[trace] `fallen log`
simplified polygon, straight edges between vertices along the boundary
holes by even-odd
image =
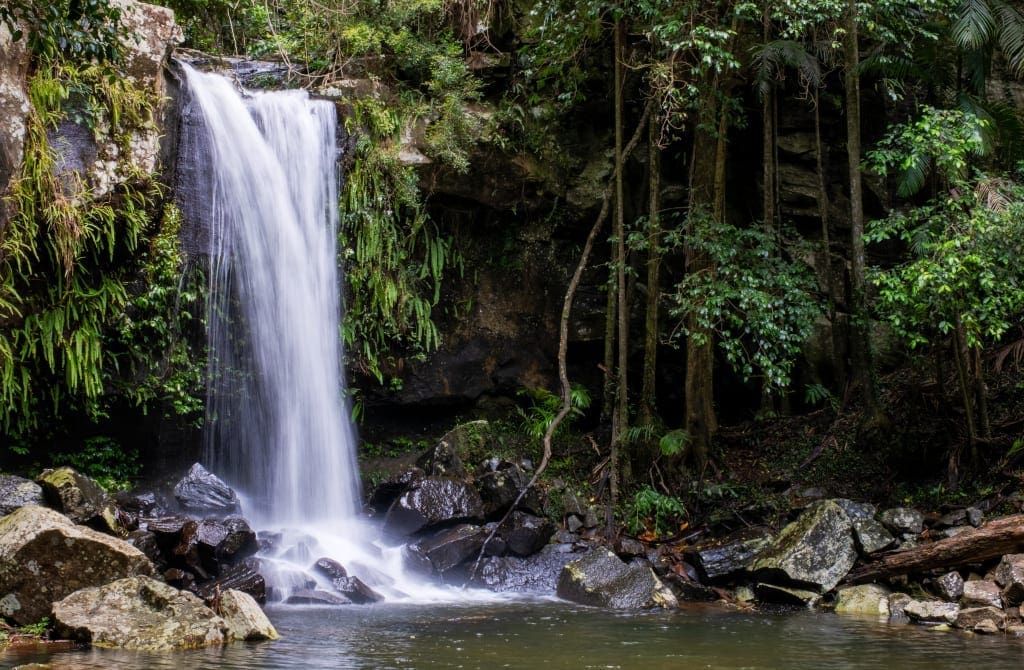
[[[873,562],[851,571],[845,581],[849,583],[859,583],[936,569],[951,568],[998,558],[1006,554],[1024,553],[1024,513],[991,520],[978,528],[965,531],[955,536],[907,549],[882,554]]]

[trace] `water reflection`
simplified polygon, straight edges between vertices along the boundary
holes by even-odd
[[[412,668],[616,668],[653,670],[688,668],[755,669],[881,668],[961,669],[966,664],[987,669],[1018,667],[1024,659],[1024,642],[999,636],[981,637],[952,632],[930,632],[919,627],[809,612],[745,613],[713,607],[693,607],[670,613],[615,614],[548,601],[517,602],[504,605],[387,605],[335,608],[271,608],[268,612],[284,638],[270,643],[236,644],[221,648],[164,654],[95,650],[46,654],[0,654],[0,669],[30,662],[49,662],[55,667],[72,669],[101,668],[191,669],[326,668],[366,669]]]

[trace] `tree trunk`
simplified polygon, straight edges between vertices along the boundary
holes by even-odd
[[[840,390],[845,384],[847,371],[843,360],[837,360],[837,355],[843,349],[839,341],[840,330],[836,321],[836,289],[833,274],[827,183],[824,168],[824,147],[821,137],[820,90],[814,89],[814,113],[816,169],[818,192],[818,205],[821,228],[823,262],[822,271],[825,276],[825,289],[827,301],[828,316],[832,331],[832,348],[830,359],[836,367],[836,382]]]
[[[1019,514],[990,521],[979,528],[965,531],[952,537],[883,555],[877,561],[850,572],[846,581],[855,583],[886,579],[913,573],[957,567],[975,563],[981,563],[1005,555],[1019,552],[1024,544],[1024,515]]]
[[[656,407],[656,368],[658,340],[658,325],[660,294],[661,229],[660,222],[661,194],[661,158],[659,117],[655,114],[649,123],[648,147],[649,185],[647,245],[648,249],[646,273],[647,294],[645,316],[644,347],[641,398],[641,420],[646,425],[654,424],[657,412]]]

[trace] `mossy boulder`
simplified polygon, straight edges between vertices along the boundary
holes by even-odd
[[[650,568],[642,565],[626,563],[607,548],[595,548],[579,558],[564,565],[560,574],[557,587],[557,596],[580,604],[617,609],[640,609],[658,607],[670,608],[678,605],[675,595],[657,577]]]
[[[128,535],[122,515],[101,486],[93,479],[69,467],[43,470],[36,481],[42,489],[47,504],[65,515],[75,523],[87,524],[101,530],[124,536]]]
[[[91,529],[73,524],[67,517],[53,510],[36,506],[25,506],[0,519],[0,614],[24,625],[36,622],[50,613],[51,603],[83,588],[101,585],[124,577],[153,574],[153,566],[145,555],[129,543]]]

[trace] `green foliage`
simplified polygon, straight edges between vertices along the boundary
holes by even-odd
[[[516,408],[522,418],[522,430],[531,437],[538,440],[542,439],[556,416],[562,407],[562,397],[542,388],[531,389],[527,388],[519,391],[518,396],[528,398],[531,404],[527,409]],[[591,398],[588,390],[580,384],[573,384],[570,393],[570,409],[565,421],[560,424],[556,432],[570,426],[573,420],[579,418],[591,404]]]
[[[43,617],[42,619],[35,623],[21,627],[21,632],[26,634],[40,636],[45,635],[50,628],[52,624],[49,617]]]
[[[738,228],[730,224],[715,222],[699,213],[692,213],[684,230],[676,230],[669,234],[669,244],[681,244],[680,234],[685,234],[687,245],[705,254],[710,261],[708,270],[688,274],[676,288],[670,313],[681,320],[677,332],[696,338],[707,337],[706,333],[712,333],[731,367],[746,380],[760,374],[765,389],[782,389],[789,385],[791,371],[803,343],[810,334],[821,309],[813,294],[814,278],[803,263],[788,259],[779,252],[777,240],[760,228]],[[698,327],[692,332],[687,330],[685,321],[692,317]]]
[[[627,523],[631,533],[635,535],[646,533],[654,539],[672,534],[687,518],[688,514],[684,503],[677,498],[663,494],[646,485],[635,493],[628,509]]]
[[[689,436],[686,430],[679,429],[668,432],[660,438],[658,445],[662,454],[666,456],[678,456],[684,454],[689,441]]]
[[[803,399],[804,403],[810,406],[814,406],[822,403],[826,403],[831,407],[833,411],[838,411],[839,407],[839,400],[835,396],[828,388],[821,384],[814,383],[806,385]]]
[[[47,60],[63,56],[75,58],[83,62],[115,63],[123,57],[125,38],[129,37],[121,24],[121,9],[107,0],[0,0],[0,21],[7,26],[16,41],[25,37],[33,54]]]
[[[432,310],[440,298],[444,273],[462,264],[450,238],[443,236],[422,207],[413,168],[402,164],[397,157],[397,139],[405,121],[397,112],[376,101],[366,100],[356,107],[356,114],[349,122],[368,131],[360,140],[354,165],[347,176],[342,202],[341,228],[339,235],[349,292],[343,327],[345,341],[357,350],[357,363],[363,371],[374,376],[383,384],[386,372],[396,366],[398,355],[421,356],[439,346],[439,334],[432,317]]]
[[[50,457],[55,466],[67,465],[92,478],[107,491],[129,490],[142,471],[137,450],[126,450],[113,438],[98,436],[85,439],[82,448],[76,452],[55,454]]]

